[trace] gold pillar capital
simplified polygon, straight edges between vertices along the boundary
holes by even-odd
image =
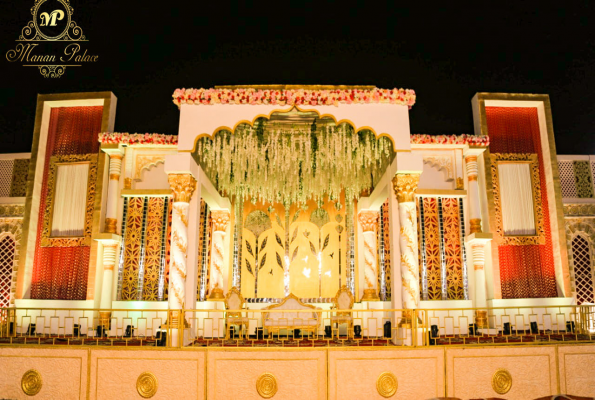
[[[358,219],[362,227],[363,232],[368,232],[370,231],[376,233],[378,227],[379,211],[374,211],[369,210],[367,211],[361,211],[358,215]]]
[[[173,202],[180,202],[189,203],[193,193],[196,188],[197,180],[190,174],[169,174],[168,179],[171,189],[173,193]]]
[[[221,210],[211,211],[210,215],[211,219],[213,232],[217,231],[224,232],[226,231],[228,226],[230,222],[230,215],[229,211]]]
[[[393,189],[399,203],[411,202],[415,202],[415,193],[419,184],[420,174],[408,173],[398,173],[392,178]]]

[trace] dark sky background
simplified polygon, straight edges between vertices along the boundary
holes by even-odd
[[[344,1],[289,1],[266,4],[261,1],[246,1],[239,5],[229,5],[224,1],[195,1],[188,5],[183,2],[85,1],[71,0],[75,20],[87,36],[89,53],[100,55],[98,63],[70,69],[59,79],[44,79],[37,69],[2,60],[2,80],[0,102],[0,140],[2,152],[29,152],[31,147],[37,94],[89,91],[113,91],[118,98],[115,131],[177,134],[179,111],[170,99],[175,88],[204,87],[232,84],[370,84],[382,88],[404,87],[416,90],[418,100],[410,113],[412,133],[447,134],[474,133],[470,99],[477,92],[547,93],[551,99],[558,154],[595,154],[595,2],[477,1],[473,3],[448,2],[454,4],[436,9],[432,3],[416,1],[381,3],[368,0],[349,4]],[[0,16],[0,44],[4,53],[13,48],[22,29],[30,19],[33,0],[3,1]]]

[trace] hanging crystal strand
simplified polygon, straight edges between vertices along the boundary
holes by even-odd
[[[164,294],[165,278],[166,256],[167,237],[168,225],[170,209],[170,202],[167,196],[164,201],[164,209],[162,222],[161,245],[160,262],[158,286],[158,291],[157,300],[162,302]]]
[[[348,286],[352,294],[355,295],[355,282],[354,271],[355,267],[354,244],[354,225],[353,227],[354,212],[353,197],[346,194],[346,214],[347,236],[347,247],[348,251],[347,260],[348,269],[347,278]]]
[[[207,284],[208,264],[208,251],[209,243],[208,245],[209,231],[209,209],[208,205],[205,201],[201,206],[201,216],[205,216],[201,218],[203,226],[202,227],[202,248],[198,250],[202,252],[200,269],[199,284],[199,301],[205,301],[206,299]]]
[[[379,295],[381,301],[386,301],[386,282],[385,259],[384,232],[384,207],[380,206],[380,212],[379,223],[377,235],[378,250],[379,270],[379,279],[380,297]]]
[[[443,219],[442,198],[438,196],[438,213],[439,235],[439,246],[441,265],[441,288],[442,300],[448,300],[447,279],[446,261],[445,250],[443,224]]]
[[[242,252],[242,248],[241,244],[242,238],[241,231],[242,233],[243,209],[243,202],[240,198],[236,197],[234,207],[235,222],[234,235],[234,245],[233,262],[232,285],[237,288],[240,288],[241,280],[241,268]]]
[[[143,298],[143,288],[145,264],[146,247],[145,238],[146,238],[147,218],[148,207],[149,197],[145,197],[143,201],[143,219],[141,231],[141,236],[140,243],[141,243],[139,264],[137,286],[137,300],[142,302]]]
[[[463,268],[462,273],[463,277],[463,281],[464,299],[469,300],[468,275],[467,262],[466,253],[466,249],[464,243],[465,235],[465,224],[463,204],[463,199],[459,197],[459,215],[460,237],[461,248],[462,254]]]
[[[285,258],[284,260],[285,264],[284,277],[284,292],[285,296],[288,296],[290,292],[290,274],[289,267],[290,269],[289,255],[289,251],[290,243],[289,239],[290,227],[290,203],[286,202],[284,205],[285,211]]]
[[[418,211],[419,219],[419,227],[418,232],[420,232],[420,247],[422,264],[421,269],[421,277],[422,299],[427,301],[429,297],[428,294],[427,267],[426,254],[425,233],[424,210],[423,197],[419,197],[418,200],[419,213]]]
[[[122,242],[119,256],[118,271],[117,298],[116,296],[117,301],[121,301],[121,293],[123,281],[124,257],[126,242],[126,228],[128,205],[128,197],[124,197],[123,211],[121,231]]]

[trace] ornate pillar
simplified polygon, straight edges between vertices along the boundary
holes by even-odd
[[[108,154],[109,158],[109,173],[108,190],[104,232],[116,234],[117,232],[117,212],[119,195],[119,181],[121,172],[122,158],[122,154],[119,150],[115,152],[111,150]]]
[[[178,322],[178,312],[176,311],[185,307],[185,284],[187,272],[188,224],[188,217],[189,205],[192,195],[196,188],[197,180],[190,174],[168,174],[168,179],[173,195],[172,220],[171,236],[172,240],[169,270],[169,284],[168,307],[171,314],[168,320],[169,327],[176,327]]]
[[[487,327],[487,295],[486,286],[485,263],[485,245],[492,240],[492,235],[488,233],[473,233],[467,237],[466,241],[471,251],[473,261],[475,280],[475,288],[474,299],[475,307],[483,310],[476,310],[476,323],[479,328]]]
[[[103,267],[102,287],[100,305],[100,309],[104,310],[108,310],[112,308],[113,284],[114,269],[116,264],[116,258],[119,240],[111,240],[101,240],[103,247],[102,263]],[[100,325],[104,327],[104,329],[109,329],[111,315],[111,311],[100,311],[99,313]]]
[[[476,310],[476,325],[480,328],[484,328],[488,326],[487,315],[487,296],[485,266],[485,245],[493,239],[491,233],[483,233],[480,204],[480,195],[478,181],[478,157],[486,149],[482,148],[465,148],[464,154],[468,183],[468,212],[470,228],[470,234],[464,239],[473,258],[472,262],[474,267],[475,285],[473,298],[475,307],[483,310]]]
[[[465,161],[467,173],[468,185],[468,194],[470,233],[478,233],[482,232],[482,224],[480,210],[480,205],[478,181],[478,171],[477,152],[467,151],[465,154]]]
[[[365,283],[364,294],[361,301],[379,301],[378,290],[378,259],[377,236],[379,212],[375,211],[363,211],[358,214],[358,218],[363,230],[365,270],[364,271]]]
[[[399,240],[401,256],[400,260],[402,284],[402,296],[403,308],[413,310],[419,308],[420,297],[419,276],[417,222],[415,196],[420,176],[419,174],[403,174],[397,173],[392,181],[393,187],[398,203],[400,223],[400,229]],[[411,323],[412,312],[405,312],[402,319],[401,325]]]
[[[210,275],[209,288],[210,293],[209,298],[211,300],[224,300],[223,283],[223,274],[222,270],[224,262],[224,242],[225,236],[230,220],[230,215],[229,211],[221,210],[219,211],[211,211],[211,226],[212,232],[211,255]]]
[[[102,244],[103,251],[102,256],[102,262],[103,270],[102,274],[101,295],[99,299],[99,306],[102,311],[99,312],[99,323],[105,331],[109,329],[111,315],[111,311],[104,311],[112,309],[112,302],[114,278],[114,270],[116,263],[116,257],[121,237],[117,235],[117,231],[119,191],[119,183],[122,166],[123,151],[119,145],[102,145],[101,150],[107,154],[109,161],[105,222],[103,233],[99,234],[96,240]]]

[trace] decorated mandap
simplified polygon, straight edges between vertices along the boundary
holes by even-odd
[[[410,134],[409,111],[417,99],[413,90],[354,86],[262,85],[205,89],[176,89],[172,97],[181,114],[178,135],[113,133],[117,98],[110,92],[39,95],[32,153],[2,156],[0,259],[2,270],[0,356],[10,356],[15,349],[34,358],[37,351],[81,352],[86,362],[72,366],[73,397],[100,397],[126,393],[147,398],[186,385],[191,397],[253,396],[343,398],[376,390],[380,396],[409,395],[417,398],[506,395],[515,398],[564,392],[595,396],[571,371],[571,354],[591,354],[585,362],[595,365],[592,350],[595,337],[594,305],[595,159],[591,156],[557,156],[548,95],[478,93],[472,100],[475,134],[449,135]],[[49,396],[56,373],[50,361],[28,363],[45,371],[29,374],[18,395],[39,383]],[[306,368],[321,378],[314,384],[292,372]],[[527,378],[524,362],[543,369],[539,379]],[[467,348],[487,366],[475,372],[475,360],[461,356]],[[26,379],[20,372],[5,381],[6,393],[14,393],[11,379]],[[198,378],[190,385],[179,380],[188,370]],[[110,376],[109,368],[127,369],[121,377]],[[429,387],[414,375],[426,370]],[[121,346],[150,353],[120,353]],[[75,378],[77,368],[87,370],[88,378]],[[169,363],[167,369],[142,359]],[[354,368],[362,374],[349,381]],[[194,359],[196,368],[183,364]]]

